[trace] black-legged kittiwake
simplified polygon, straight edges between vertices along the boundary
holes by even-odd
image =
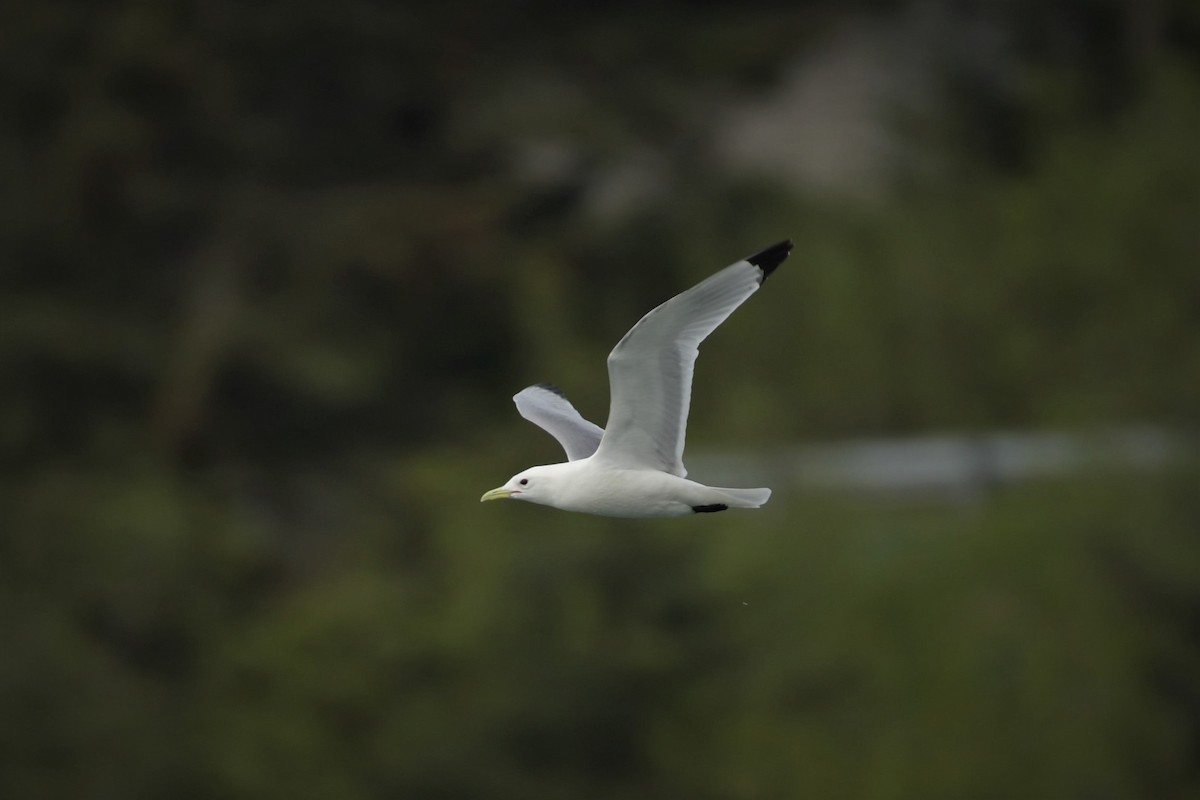
[[[527,501],[571,511],[617,517],[668,517],[738,508],[758,508],[772,495],[770,489],[717,488],[688,480],[682,460],[694,365],[700,343],[758,288],[789,255],[793,243],[785,241],[735,263],[650,311],[623,337],[609,355],[610,409],[606,430],[584,419],[558,389],[546,383],[527,387],[513,397],[520,414],[549,432],[565,449],[568,462],[532,467],[512,477],[505,485],[485,493],[480,502],[508,498]]]

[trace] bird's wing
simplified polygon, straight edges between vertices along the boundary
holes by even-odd
[[[737,262],[648,312],[621,340],[608,356],[611,399],[609,418],[595,458],[616,467],[659,470],[683,477],[687,475],[682,460],[694,365],[700,343],[761,285],[767,276],[788,256],[793,244],[788,240]]]
[[[514,396],[513,400],[521,416],[548,431],[563,447],[570,462],[590,456],[595,452],[603,434],[603,429],[582,417],[556,386],[549,384],[537,384],[524,389]]]

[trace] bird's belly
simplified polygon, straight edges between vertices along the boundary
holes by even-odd
[[[590,476],[588,480],[577,483],[561,500],[560,509],[613,517],[634,518],[652,518],[682,516],[694,513],[690,496],[694,485],[691,481],[661,472],[629,470],[606,470]]]

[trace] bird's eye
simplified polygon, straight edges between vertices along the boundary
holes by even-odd
[[[524,486],[528,485],[528,479],[524,479],[524,478],[519,481],[520,486]]]

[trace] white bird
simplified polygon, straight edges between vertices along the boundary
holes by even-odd
[[[547,383],[527,387],[512,398],[520,414],[555,437],[566,451],[568,462],[532,467],[514,476],[503,486],[484,493],[480,501],[515,498],[570,511],[617,517],[668,517],[738,508],[759,508],[772,495],[768,488],[745,489],[710,487],[687,479],[682,460],[694,365],[700,343],[758,288],[787,257],[794,245],[787,240],[735,263],[650,311],[622,338],[607,358],[611,398],[606,430],[584,419],[557,388]]]

